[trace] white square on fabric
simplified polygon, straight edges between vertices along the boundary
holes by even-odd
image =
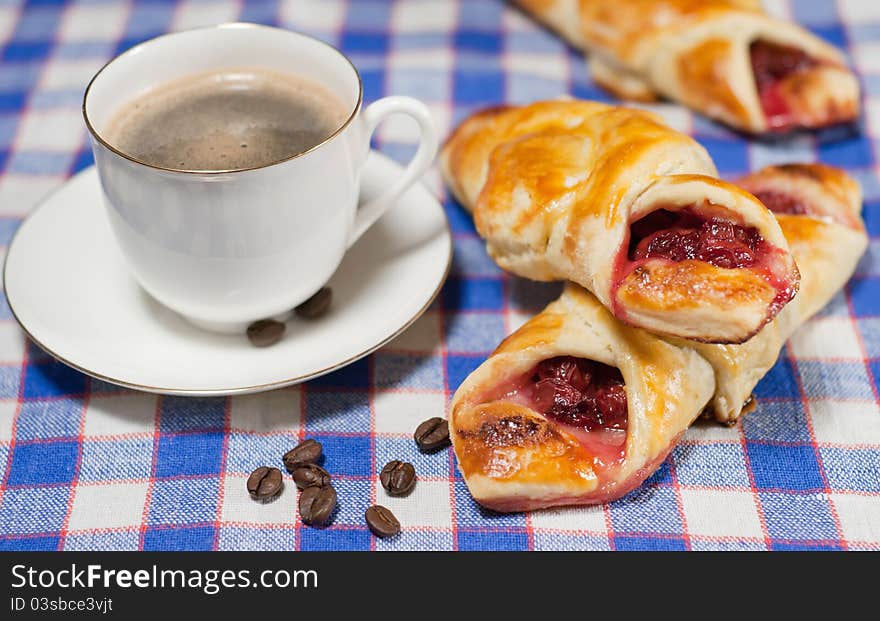
[[[373,407],[375,414],[375,429],[377,433],[396,433],[410,435],[421,422],[432,417],[445,417],[446,397],[440,393],[400,392],[391,392],[377,391],[373,400]]]
[[[429,527],[443,529],[448,529],[452,519],[452,514],[450,498],[451,492],[451,483],[447,481],[418,480],[413,491],[406,497],[394,497],[387,494],[378,479],[375,483],[376,497],[375,503],[390,509],[399,520],[404,530],[422,527]]]
[[[870,134],[874,136],[880,135],[880,99],[873,97],[867,97],[865,103],[865,114]]]
[[[795,356],[800,358],[862,360],[861,348],[852,322],[848,318],[830,317],[812,319],[799,329],[791,338],[790,345]]]
[[[714,420],[706,420],[699,418],[686,431],[682,440],[694,443],[705,442],[714,442],[737,443],[741,443],[741,432],[739,427],[729,427],[719,423]]]
[[[533,317],[535,316],[535,313],[518,311],[519,310],[510,309],[507,314],[507,325],[508,333],[512,333],[518,329]]]
[[[533,512],[530,517],[531,523],[536,531],[545,530],[597,533],[603,535],[607,535],[607,527],[603,506],[567,507]]]
[[[860,0],[838,0],[838,6],[842,20],[849,23],[875,22],[880,21],[880,3],[872,1]]]
[[[664,103],[638,104],[640,103],[627,103],[633,107],[644,109],[659,115],[668,126],[680,132],[689,133],[693,130],[693,114],[687,109],[680,105]]]
[[[855,63],[862,72],[873,73],[880,72],[880,43],[876,42],[866,42],[853,45],[853,55]],[[880,3],[876,4],[880,7]]]
[[[85,133],[81,111],[77,108],[40,111],[32,109],[23,116],[15,145],[18,150],[69,152],[77,150],[84,141]]]
[[[298,29],[310,31],[337,31],[344,22],[346,8],[345,3],[339,0],[300,0],[296,2],[283,2],[281,6],[281,23]]]
[[[20,364],[22,361],[26,345],[26,338],[18,324],[12,321],[5,321],[0,324],[0,363],[5,365],[12,364]]]
[[[727,490],[702,490],[682,488],[680,493],[685,516],[687,532],[692,535],[713,536],[746,537],[759,538],[763,536],[754,495],[750,492]]]
[[[439,354],[442,341],[440,329],[439,316],[436,311],[427,311],[408,328],[385,347],[389,350],[411,352],[426,354]]]
[[[766,12],[772,16],[784,19],[791,19],[791,14],[789,10],[789,0],[762,0],[761,4]]]
[[[137,526],[141,524],[149,484],[145,481],[136,483],[111,483],[103,482],[97,485],[77,485],[68,527],[70,531],[106,528],[117,528]]]
[[[13,435],[13,423],[16,411],[18,407],[18,403],[16,398],[0,400],[0,442],[11,442]]]
[[[284,475],[284,488],[281,492],[272,502],[264,503],[251,499],[246,486],[248,475],[228,475],[223,479],[224,485],[223,489],[221,518],[224,523],[268,525],[266,524],[295,524],[297,517],[297,503],[298,499],[296,486],[289,476]]]
[[[61,176],[52,176],[46,175],[36,176],[7,173],[0,178],[0,214],[5,216],[12,215],[25,216],[48,194],[59,186],[65,179]]]
[[[817,443],[862,445],[867,444],[880,444],[880,409],[875,401],[837,400],[809,400],[809,413]]]
[[[17,24],[17,16],[19,9],[13,6],[0,6],[0,44],[5,43],[11,36]]]
[[[172,25],[172,30],[183,30],[216,25],[221,23],[235,21],[238,17],[241,8],[239,3],[228,0],[215,0],[211,2],[187,1],[178,4]]]
[[[84,436],[89,437],[147,433],[153,433],[155,429],[155,422],[158,396],[145,393],[126,392],[122,394],[105,396],[94,393],[89,400],[85,414]]]
[[[831,499],[837,511],[843,536],[848,542],[869,542],[875,545],[880,539],[880,496],[864,496],[852,494],[831,494]]]
[[[457,9],[445,0],[406,0],[408,1],[395,3],[391,18],[392,30],[397,33],[420,32],[447,32],[454,27],[457,16]]]
[[[75,89],[79,91],[84,91],[87,84],[104,63],[105,59],[99,58],[76,59],[54,58],[46,61],[40,82],[40,90],[52,90]]]
[[[502,56],[501,60],[504,71],[508,73],[525,74],[563,81],[568,78],[568,64],[559,61],[558,55],[550,53],[541,54],[536,52],[526,53],[510,52]]]
[[[122,37],[129,13],[129,3],[102,3],[94,5],[79,3],[71,6],[64,12],[64,17],[59,30],[61,40],[67,42],[92,41],[104,41]]]
[[[299,387],[276,390],[258,394],[232,397],[230,407],[230,425],[233,430],[263,433],[280,431],[296,433],[300,430],[302,418],[301,401],[301,391]]]

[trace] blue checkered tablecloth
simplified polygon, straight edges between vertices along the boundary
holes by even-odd
[[[748,141],[671,103],[654,106],[674,126],[695,135],[710,151],[725,176],[733,177],[770,163],[818,160],[845,168],[862,182],[871,247],[852,282],[822,313],[799,332],[757,390],[758,408],[737,428],[696,424],[646,486],[608,506],[507,515],[484,512],[471,500],[450,453],[424,457],[416,451],[410,434],[421,419],[444,414],[451,393],[503,337],[558,294],[558,286],[531,283],[504,275],[487,256],[468,216],[449,199],[445,206],[455,234],[454,268],[440,298],[411,329],[379,352],[340,371],[304,385],[255,396],[208,399],[161,397],[120,389],[86,377],[49,358],[23,336],[4,301],[0,306],[0,549],[463,549],[880,549],[880,240],[880,1],[773,0],[770,10],[793,18],[847,52],[867,92],[863,134],[830,143],[806,135],[778,144]],[[581,56],[499,0],[319,0],[241,2],[233,0],[82,0],[69,2],[0,0],[0,244],[5,248],[24,215],[71,174],[92,164],[79,109],[84,84],[107,59],[141,41],[168,31],[233,20],[261,22],[309,32],[342,48],[361,70],[367,101],[389,94],[410,94],[427,102],[443,132],[474,109],[501,101],[522,102],[569,93],[578,97],[608,100],[588,79]],[[304,528],[297,520],[295,487],[289,482],[279,501],[265,506],[250,501],[244,487],[248,472],[267,461],[280,466],[280,455],[302,437],[315,437],[325,445],[326,467],[334,474],[341,504],[330,528]],[[413,461],[420,477],[414,493],[406,499],[388,499],[377,480],[378,470],[392,457]],[[391,507],[405,527],[400,537],[374,540],[363,522],[363,509],[376,501]],[[406,123],[385,125],[376,138],[377,147],[401,160],[413,153],[414,133]],[[436,171],[425,182],[445,197]]]

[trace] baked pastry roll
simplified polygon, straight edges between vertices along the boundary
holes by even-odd
[[[743,345],[712,345],[659,337],[619,322],[589,292],[569,283],[561,297],[505,340],[493,354],[464,381],[453,398],[450,411],[450,432],[460,469],[474,498],[482,505],[503,512],[573,504],[590,504],[615,500],[638,486],[657,468],[685,430],[705,407],[721,421],[734,421],[757,383],[775,361],[786,338],[805,320],[825,304],[850,276],[868,241],[859,215],[860,201],[859,186],[842,171],[821,165],[794,165],[768,168],[741,181],[774,208],[801,268],[803,284],[799,295],[761,332]]]
[[[716,391],[708,410],[719,422],[732,423],[738,419],[756,384],[776,362],[783,344],[799,326],[821,309],[843,287],[854,271],[860,258],[867,248],[868,240],[860,214],[862,198],[858,183],[841,170],[820,164],[792,164],[781,166],[772,166],[739,180],[737,184],[754,194],[774,213],[788,242],[801,274],[800,291],[793,301],[784,308],[775,319],[750,340],[740,345],[706,345],[678,341],[679,346],[693,346],[715,369]]]
[[[555,30],[576,47],[590,52],[589,64],[595,82],[621,97],[647,101],[659,94],[682,103],[706,115],[754,134],[797,128],[816,128],[853,120],[859,116],[859,83],[847,66],[840,51],[795,24],[766,15],[756,0],[518,0],[514,3]]]
[[[576,285],[568,284],[562,296],[503,342],[493,354],[461,384],[454,397],[450,415],[450,433],[460,469],[473,497],[482,505],[498,511],[517,511],[561,505],[598,503],[614,499],[637,487],[655,470],[714,393],[713,368],[692,349],[676,347],[647,332],[618,322],[591,294]]]
[[[488,252],[502,268],[532,280],[571,280],[591,291],[619,320],[654,332],[709,342],[740,343],[751,337],[791,300],[798,287],[798,273],[781,230],[770,212],[752,195],[717,178],[715,167],[704,148],[689,137],[670,128],[648,112],[584,101],[556,100],[519,107],[500,107],[480,112],[462,122],[445,144],[439,160],[448,184],[461,203],[473,212],[477,229],[487,242]]]

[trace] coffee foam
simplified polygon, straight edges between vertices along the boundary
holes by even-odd
[[[159,86],[123,105],[108,124],[105,132],[108,142],[118,150],[144,163],[165,168],[208,171],[255,168],[283,160],[312,148],[330,136],[345,122],[347,111],[341,101],[322,85],[305,78],[258,69],[236,69],[219,71],[185,77]]]

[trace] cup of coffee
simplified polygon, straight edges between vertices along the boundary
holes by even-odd
[[[152,297],[200,326],[219,331],[238,331],[254,320],[282,316],[317,292],[333,274],[348,248],[431,166],[439,140],[427,108],[412,97],[387,97],[362,108],[363,91],[359,74],[348,58],[330,45],[299,33],[251,24],[228,24],[161,36],[130,49],[108,63],[95,75],[85,91],[83,108],[112,230],[135,278]],[[358,207],[360,171],[368,153],[371,133],[382,120],[397,112],[411,116],[420,126],[420,143],[415,156],[382,196]]]

